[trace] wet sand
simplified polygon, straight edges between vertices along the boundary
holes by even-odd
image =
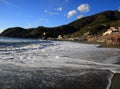
[[[120,89],[120,73],[115,73],[113,77],[111,82],[111,86],[110,89]]]

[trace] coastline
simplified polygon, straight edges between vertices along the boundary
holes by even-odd
[[[85,41],[72,41],[75,42],[83,43],[90,44],[96,44],[100,45],[96,47],[101,48],[116,48],[120,49],[120,45],[115,45],[102,43],[101,42],[97,42],[93,41],[95,42]]]
[[[101,45],[98,47],[107,48],[116,48],[120,49],[120,45],[114,45],[110,44],[98,43]]]
[[[116,48],[120,49],[120,44],[118,45],[106,44],[101,42],[91,41],[86,41],[74,40],[57,40],[60,41],[68,41],[81,43],[90,44],[96,44],[100,45],[96,47],[101,48]]]
[[[57,41],[66,41],[75,42],[89,44],[98,44],[99,46],[97,47],[102,48],[116,48],[120,49],[120,44],[108,44],[104,42],[99,42],[96,40],[92,41],[94,40],[91,41],[78,39],[70,38],[72,39],[64,38],[60,39],[56,38],[52,39],[48,39],[48,40]]]
[[[109,87],[110,87],[109,89],[119,89],[120,88],[120,74],[119,73],[115,73],[113,74],[113,77],[111,77],[110,81],[111,81],[111,83]],[[97,47],[99,47],[101,44],[97,42],[88,42],[88,41],[77,41],[76,39],[75,41],[70,41],[70,42],[76,42],[80,44],[80,43],[83,43],[83,44],[97,44]],[[120,62],[117,63],[115,64],[120,64]],[[62,40],[61,40],[62,41]],[[63,41],[64,41],[64,40]],[[67,40],[68,41],[68,40]],[[108,89],[108,88],[107,89]]]
[[[120,49],[120,43],[119,45],[107,44],[106,44],[102,42],[98,42],[94,41],[93,42],[89,41],[82,41],[84,42],[80,41],[81,43],[94,44],[98,44],[99,46],[97,47],[102,48],[116,48]]]
[[[97,47],[102,48],[116,48],[120,49],[120,45],[115,45],[109,44],[109,45],[104,43],[93,41],[95,42],[86,41],[74,40],[76,41],[71,41],[74,42],[82,43],[91,44],[98,44],[99,46]],[[119,89],[120,87],[120,73],[114,73],[113,77],[111,79],[111,84],[109,88],[110,89]],[[114,64],[120,65],[120,62],[118,62]]]

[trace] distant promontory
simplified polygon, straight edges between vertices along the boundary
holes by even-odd
[[[116,10],[112,10],[110,11],[106,11],[89,16],[85,17],[82,18],[72,22],[66,25],[64,25],[56,27],[52,27],[52,28],[40,26],[36,28],[32,28],[26,29],[19,27],[9,28],[3,31],[0,35],[0,36],[5,37],[9,37],[26,38],[43,39],[52,39],[69,40],[85,40],[87,41],[91,39],[94,40],[99,37],[103,36],[103,35],[110,27],[114,27],[116,28],[120,27],[120,12]]]

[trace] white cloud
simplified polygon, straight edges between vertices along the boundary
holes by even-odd
[[[58,11],[62,11],[63,10],[62,7],[59,7],[55,9]]]
[[[53,15],[58,15],[60,13],[56,12],[48,12],[48,14]]]
[[[0,0],[0,3],[2,3],[6,5],[13,6],[17,7],[18,6],[6,0]]]
[[[68,18],[72,17],[73,15],[77,13],[77,11],[73,10],[72,10],[68,12],[67,17]]]
[[[83,18],[84,16],[83,15],[79,15],[78,14],[77,19]]]
[[[60,13],[58,12],[53,12],[46,10],[44,10],[44,12],[50,15],[58,15]]]
[[[90,9],[89,4],[82,4],[78,6],[77,9],[78,10],[72,10],[68,12],[67,17],[68,18],[72,17],[75,13],[76,15],[78,11],[81,13],[89,12]],[[78,15],[77,17],[78,19],[83,17],[83,15]]]
[[[88,12],[89,10],[89,5],[87,4],[82,4],[78,6],[77,10],[81,12]]]
[[[45,10],[43,11],[46,13],[49,11]]]
[[[120,13],[120,6],[118,10]]]
[[[64,0],[68,3],[70,1],[68,0]]]
[[[8,5],[10,3],[8,1],[4,0],[0,0],[0,4],[1,3]]]

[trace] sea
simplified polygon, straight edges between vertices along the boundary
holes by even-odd
[[[111,80],[115,72],[116,73],[120,73],[120,65],[115,64],[115,63],[120,62],[120,49],[114,48],[101,48],[100,49],[99,44],[90,44],[77,42],[63,41],[39,40],[41,39],[34,40],[36,39],[9,38],[7,37],[0,37],[0,89],[109,89],[111,84]]]

